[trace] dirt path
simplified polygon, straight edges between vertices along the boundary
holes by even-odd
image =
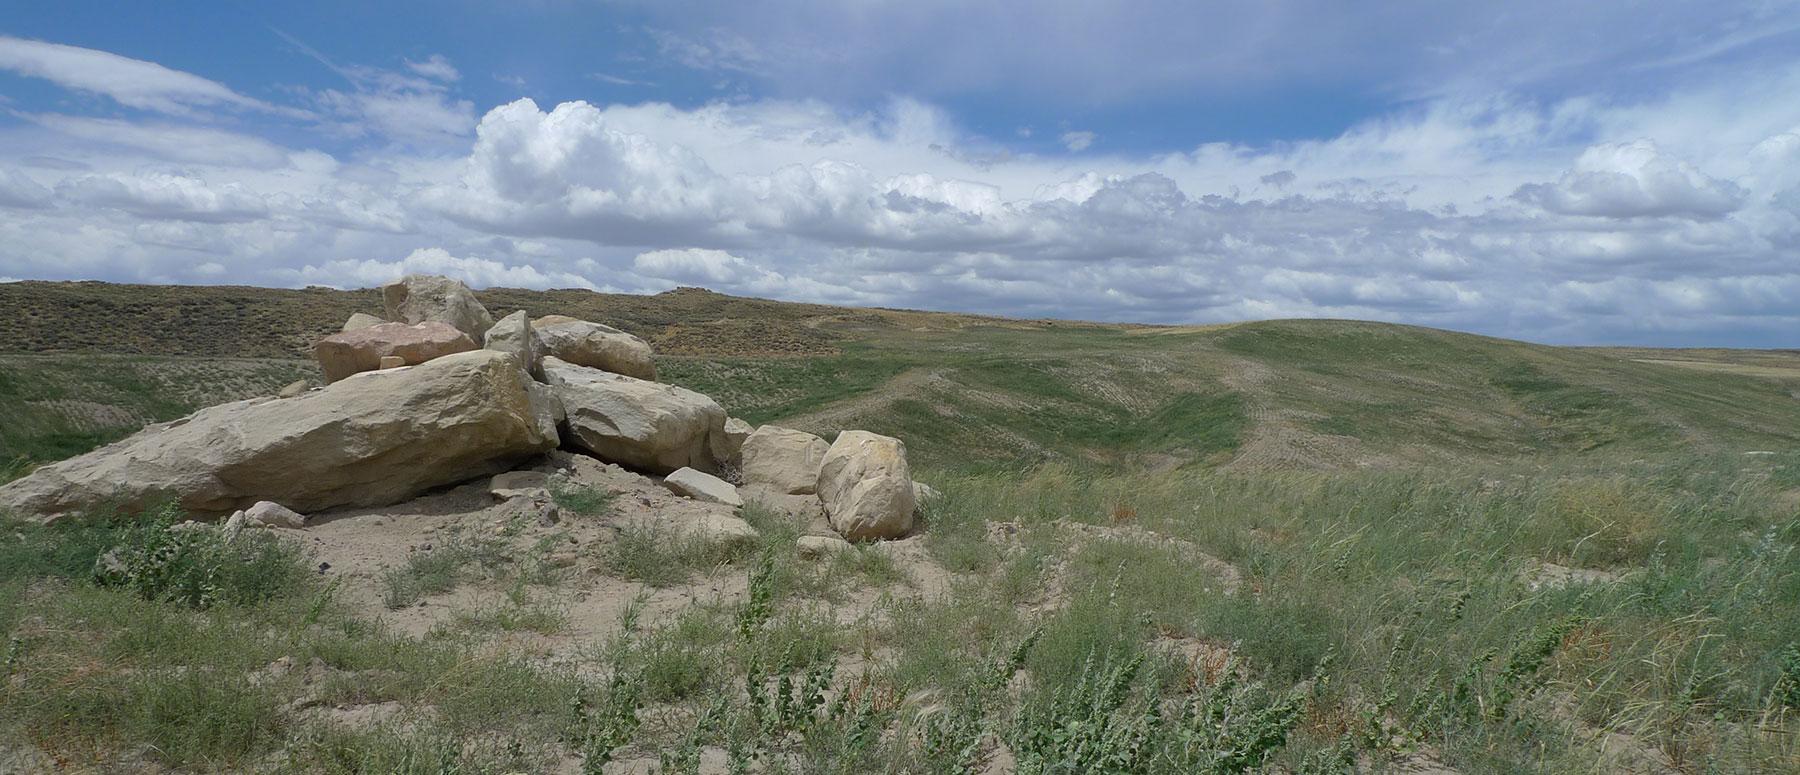
[[[944,378],[949,369],[912,368],[902,372],[867,392],[829,404],[807,412],[782,418],[779,424],[811,432],[832,431],[851,426],[854,419],[886,408],[895,401],[919,395],[933,382]]]

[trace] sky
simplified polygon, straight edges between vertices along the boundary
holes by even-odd
[[[1296,317],[1354,318],[1408,323],[1560,344],[1800,347],[1800,2],[1514,2],[1222,0],[1168,2],[865,0],[638,2],[531,0],[520,2],[101,3],[62,0],[0,6],[0,281],[87,279],[147,283],[370,287],[412,272],[448,274],[474,285],[652,293],[683,285],[774,299],[1071,319],[1181,324]]]

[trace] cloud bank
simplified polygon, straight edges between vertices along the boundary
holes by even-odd
[[[765,98],[693,105],[510,101],[480,113],[455,91],[462,74],[444,55],[402,61],[392,70],[328,63],[345,77],[345,88],[297,91],[295,107],[267,106],[206,79],[102,52],[4,37],[0,67],[114,100],[145,115],[88,116],[40,110],[0,130],[0,277],[364,287],[413,270],[455,275],[474,284],[648,292],[685,284],[782,299],[1093,319],[1189,324],[1298,315],[1401,321],[1557,342],[1792,344],[1800,312],[1800,105],[1766,96],[1800,90],[1800,67],[1704,80],[1634,101],[1524,98],[1508,92],[1457,92],[1413,103],[1330,137],[1260,145],[1206,144],[1159,154],[1113,154],[1088,130],[1060,134],[1068,154],[1024,154],[960,125],[942,106],[903,97],[855,112],[812,100]],[[721,34],[696,47],[667,42],[691,67],[746,72],[762,66],[748,41]],[[360,142],[357,153],[329,152],[220,120],[247,111]]]

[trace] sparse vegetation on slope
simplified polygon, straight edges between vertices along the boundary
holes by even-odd
[[[6,421],[0,423],[0,482],[17,475],[30,465],[67,458],[122,438],[150,423],[172,420],[206,406],[255,396],[270,395],[292,381],[317,377],[317,367],[303,361],[217,358],[197,359],[92,354],[73,356],[0,354],[0,407],[5,407]]]

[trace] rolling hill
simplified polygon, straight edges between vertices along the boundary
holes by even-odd
[[[651,296],[493,289],[479,295],[494,312],[564,313],[611,324],[645,337],[658,349],[664,379],[705,392],[752,423],[779,422],[822,433],[856,426],[904,437],[926,467],[1015,467],[1062,460],[1117,470],[1205,467],[1337,469],[1443,463],[1496,463],[1566,457],[1625,458],[1675,451],[1732,452],[1790,449],[1800,437],[1800,352],[1552,347],[1424,328],[1354,321],[1288,320],[1187,328],[1090,324],[772,302],[685,288]],[[378,292],[26,282],[0,285],[0,342],[0,401],[15,418],[0,430],[0,459],[39,461],[65,456],[210,403],[267,392],[316,373],[304,356],[308,345],[354,311],[379,312]]]

